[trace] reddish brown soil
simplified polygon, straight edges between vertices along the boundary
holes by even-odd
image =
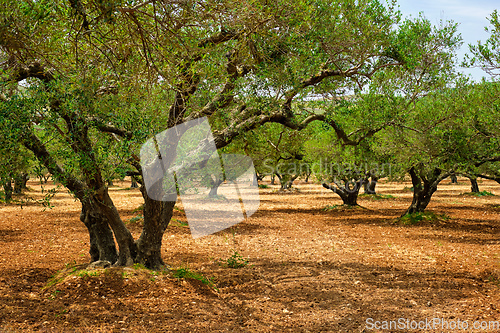
[[[500,320],[500,196],[477,197],[461,194],[470,190],[467,180],[461,178],[459,186],[443,182],[428,208],[436,214],[445,214],[450,218],[408,226],[393,222],[412,201],[408,183],[379,183],[378,193],[395,196],[384,200],[359,199],[362,208],[323,210],[327,205],[340,205],[340,198],[316,185],[296,184],[300,192],[281,194],[276,192],[276,186],[261,190],[261,207],[252,217],[229,230],[198,239],[191,238],[184,215],[178,210],[164,237],[163,258],[174,268],[183,267],[213,279],[216,290],[195,279],[180,280],[168,274],[154,274],[138,267],[79,271],[89,260],[87,231],[79,219],[80,205],[61,189],[52,202],[55,208],[45,210],[33,204],[24,207],[2,204],[0,210],[0,332],[259,332],[402,332],[410,330],[377,330],[367,326],[368,317],[380,321],[402,318],[418,321],[435,318],[467,321],[470,328],[476,319],[485,323]],[[133,210],[141,204],[140,191],[126,189],[127,183],[119,183],[110,191],[125,221],[142,213]],[[223,265],[236,251],[249,261],[246,267],[233,269]],[[479,188],[500,195],[500,185],[484,181]],[[140,232],[140,221],[127,223],[136,238]],[[40,187],[32,181],[30,196],[41,198]],[[439,328],[433,332],[458,331]]]

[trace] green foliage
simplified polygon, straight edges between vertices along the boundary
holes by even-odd
[[[484,191],[476,192],[467,192],[462,194],[467,195],[480,197],[485,196],[494,196],[496,195],[490,192],[485,190]]]
[[[341,204],[343,205],[329,205],[323,208],[322,210],[325,211],[339,210],[344,209],[353,209],[357,208],[357,206],[353,206],[347,205]]]
[[[106,180],[121,177],[131,168],[136,168],[141,144],[160,131],[187,120],[208,116],[219,146],[224,146],[239,137],[233,148],[253,156],[258,173],[279,173],[284,184],[294,176],[303,174],[323,156],[331,163],[361,165],[374,161],[378,165],[396,160],[403,170],[424,156],[431,161],[446,148],[446,143],[430,146],[427,141],[437,141],[442,137],[463,147],[473,130],[458,128],[445,134],[451,123],[427,131],[426,125],[434,125],[456,111],[447,110],[432,124],[431,102],[414,112],[413,107],[418,97],[431,94],[450,82],[451,59],[459,41],[454,23],[435,27],[423,18],[403,20],[392,1],[386,6],[377,0],[343,1],[225,1],[207,4],[200,1],[144,2],[137,11],[132,2],[115,3],[92,0],[79,2],[74,9],[62,0],[2,1],[0,23],[0,49],[5,67],[1,74],[0,123],[5,124],[0,130],[7,151],[31,149],[58,182],[68,187],[81,200],[102,191]],[[202,138],[192,145],[178,150],[180,157],[186,157]],[[0,177],[8,177],[6,164],[0,160]],[[425,140],[407,130],[413,126],[417,133],[430,133]],[[305,127],[312,119],[321,119],[326,123]],[[40,142],[43,153],[31,146],[32,142]],[[408,158],[401,155],[409,146],[412,153]],[[482,114],[479,122],[491,129]],[[428,148],[432,154],[423,154],[420,150]],[[343,145],[336,140],[343,133]],[[448,164],[443,156],[437,163]],[[324,101],[314,101],[319,96],[325,97]],[[350,93],[358,94],[352,98],[345,98]],[[385,129],[393,125],[393,133]],[[27,75],[24,85],[18,84]],[[488,150],[496,146],[491,141]]]
[[[135,263],[133,266],[134,269],[143,270],[147,270],[147,269],[144,265],[139,263]]]
[[[395,197],[391,195],[383,194],[366,194],[364,193],[359,195],[360,198],[363,198],[371,200],[381,200],[394,199]]]
[[[201,274],[197,272],[191,271],[187,266],[185,267],[181,267],[178,269],[173,271],[173,277],[174,277],[178,279],[194,279],[199,281],[206,285],[215,289],[216,289],[213,281],[212,280],[207,278]]]
[[[183,227],[187,227],[189,223],[181,221],[177,219],[172,218],[171,220],[171,224],[176,222],[177,226]]]
[[[76,275],[80,277],[85,278],[95,277],[101,275],[101,272],[98,270],[94,270],[90,271],[86,270],[79,270]]]
[[[258,188],[263,189],[267,189],[270,187],[268,185],[264,184],[260,184],[259,183]]]
[[[235,269],[238,268],[246,267],[249,263],[247,259],[243,258],[237,251],[234,251],[234,252],[229,258],[224,261],[222,261],[224,265],[224,266]]]
[[[139,221],[144,219],[144,216],[140,215],[133,217],[129,219],[130,224],[131,223],[135,223]]]
[[[144,208],[144,205],[143,204],[139,206],[132,211],[134,213],[143,212]]]
[[[414,225],[419,224],[424,222],[428,222],[432,223],[440,221],[445,221],[449,219],[449,217],[445,214],[439,214],[439,215],[432,212],[415,212],[417,213],[408,214],[398,219],[397,222],[403,225]]]
[[[471,55],[466,55],[463,65],[474,67],[480,67],[489,74],[496,77],[500,68],[500,22],[498,12],[496,9],[490,16],[489,20],[490,26],[484,29],[491,34],[485,42],[478,41],[477,45],[469,44]]]

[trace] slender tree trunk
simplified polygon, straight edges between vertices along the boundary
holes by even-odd
[[[91,262],[102,260],[111,262],[112,264],[116,262],[118,258],[118,254],[115,245],[113,234],[108,224],[107,219],[101,211],[99,210],[97,205],[88,200],[84,200],[82,203],[82,207],[80,219],[88,229],[90,238],[90,248],[89,252],[91,257]]]
[[[275,173],[273,176],[271,184],[274,184],[274,177],[275,175],[278,179],[280,183],[280,190],[283,190],[284,188],[284,184],[283,180],[284,176],[280,175],[282,174]]]
[[[150,198],[147,194],[144,186],[141,186],[140,189],[145,201],[144,206],[144,225],[141,235],[136,243],[137,247],[137,253],[136,262],[142,264],[148,268],[153,269],[160,269],[165,266],[161,256],[162,239],[165,231],[168,226],[173,215],[173,209],[175,205],[175,201],[157,201]]]
[[[22,176],[22,189],[24,190],[28,189],[27,187],[27,183],[30,178],[29,174],[27,173],[23,173]]]
[[[20,194],[22,193],[23,185],[22,187],[23,183],[22,185],[23,179],[22,174],[15,174],[14,179],[14,191],[12,191],[16,194]]]
[[[377,183],[379,178],[376,176],[372,174],[368,175],[371,176],[365,178],[363,183],[364,193],[367,194],[376,194],[376,185]]]
[[[454,174],[450,176],[451,182],[453,184],[457,184],[458,182],[457,176]]]
[[[478,193],[480,192],[477,180],[477,178],[470,176],[472,177],[469,177],[471,185],[471,192],[474,193]]]
[[[137,181],[136,182],[135,178],[132,177],[131,180],[131,188],[137,188],[139,187]]]
[[[306,173],[306,175],[305,182],[308,183],[309,181],[309,179],[311,175],[311,171],[309,168]]]
[[[8,178],[4,178],[2,182],[3,184],[4,192],[5,196],[5,200],[6,202],[10,202],[12,199],[13,190],[12,185],[12,181],[10,177]]]

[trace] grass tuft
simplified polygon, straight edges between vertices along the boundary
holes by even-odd
[[[391,195],[381,194],[360,194],[359,196],[360,198],[364,198],[372,200],[381,200],[390,199],[394,199],[395,197]]]
[[[173,277],[177,278],[178,279],[194,279],[199,281],[206,285],[215,289],[216,290],[214,283],[212,280],[207,278],[201,274],[197,272],[191,271],[187,266],[182,268],[182,265],[179,269],[175,270],[173,270]]]
[[[401,217],[395,222],[398,222],[404,225],[414,225],[418,224],[422,222],[432,222],[430,223],[441,221],[445,221],[449,219],[451,219],[445,214],[436,214],[432,212],[418,212],[416,213],[408,214]]]
[[[234,251],[234,252],[229,258],[225,260],[219,259],[218,262],[224,266],[226,267],[233,268],[240,268],[244,267],[248,265],[248,260],[244,258],[236,251]]]
[[[471,192],[463,193],[463,195],[467,195],[479,197],[486,196],[494,196],[496,195],[491,192],[487,191],[483,191],[479,192]]]

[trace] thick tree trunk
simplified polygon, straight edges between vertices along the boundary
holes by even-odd
[[[444,179],[450,176],[450,172],[443,173],[442,169],[435,168],[429,178],[422,175],[418,175],[414,166],[409,171],[412,180],[413,188],[413,197],[412,202],[410,206],[405,212],[402,216],[419,212],[424,212],[430,202],[432,196],[435,192],[439,183]]]
[[[29,178],[29,175],[26,173],[20,173],[22,174],[17,174],[14,178],[14,193],[17,194],[21,194],[23,190],[27,189],[27,182]]]
[[[143,195],[145,201],[143,215],[144,213],[144,224],[142,233],[136,243],[137,247],[137,253],[136,262],[142,264],[148,268],[157,270],[163,268],[165,265],[161,255],[162,240],[165,231],[168,226],[173,215],[173,209],[175,205],[175,201],[157,201],[150,198],[146,192],[144,186],[141,186],[140,189]]]
[[[283,177],[281,184],[281,188],[282,190],[291,189],[293,185],[293,182],[297,179],[299,175],[298,174],[291,177],[292,178],[286,179],[289,177]]]
[[[333,186],[325,183],[322,184],[323,187],[331,190],[335,193],[340,196],[342,200],[344,205],[351,206],[357,206],[357,200],[361,186],[362,186],[363,180],[361,179],[355,182],[350,181],[346,181],[344,186],[340,186],[337,184]]]
[[[90,238],[90,248],[89,252],[91,257],[91,262],[103,260],[115,263],[118,258],[118,254],[115,245],[113,234],[103,213],[101,212],[96,204],[89,201],[82,202],[82,207],[80,219],[88,229]]]
[[[209,192],[208,197],[212,197],[211,198],[219,196],[218,195],[218,190],[219,186],[223,183],[223,179],[216,178],[214,182],[213,178],[211,181],[211,188]]]
[[[22,175],[18,174],[17,173],[14,177],[14,188],[13,192],[16,194],[21,194],[22,192]]]
[[[283,181],[283,176],[281,174],[275,173],[272,177],[272,179],[271,184],[274,185],[274,177],[276,176],[278,179],[280,183],[280,190],[282,190],[284,186]]]
[[[129,266],[133,265],[137,252],[137,247],[133,238],[133,237],[121,219],[119,214],[113,202],[108,193],[108,189],[105,187],[100,189],[96,199],[100,208],[108,220],[109,225],[113,231],[119,248],[119,256],[114,265],[117,266]]]

